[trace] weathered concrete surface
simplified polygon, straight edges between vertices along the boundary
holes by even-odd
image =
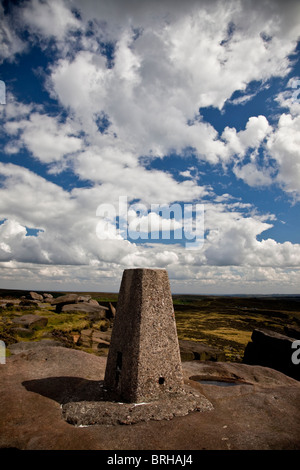
[[[105,377],[105,388],[111,391],[111,396],[120,401],[133,402],[141,402],[154,399],[164,394],[177,393],[183,385],[183,378],[173,304],[168,275],[166,269],[124,269],[118,300],[117,308],[113,327]]]
[[[66,403],[62,406],[62,411],[64,419],[69,423],[76,425],[93,425],[98,424],[119,425],[117,424],[129,425],[152,420],[159,421],[167,419],[172,419],[176,416],[185,416],[194,411],[203,412],[207,412],[213,410],[212,404],[201,393],[196,391],[190,386],[183,386],[180,393],[165,394],[159,398],[150,402],[138,403],[127,403],[107,401],[106,392],[101,383],[100,385],[102,389],[98,396],[102,394],[102,399],[95,401],[74,401]]]
[[[183,363],[183,371],[186,383],[208,398],[215,408],[211,412],[194,412],[182,417],[176,417],[171,420],[141,422],[130,426],[116,425],[112,426],[100,425],[85,427],[76,427],[63,420],[61,404],[89,400],[94,397],[104,376],[106,359],[68,348],[43,346],[39,348],[25,351],[7,358],[7,365],[0,365],[0,448],[39,449],[70,449],[147,450],[238,449],[300,449],[300,383],[277,371],[264,367],[241,364],[195,361]],[[204,385],[188,379],[191,377],[234,380],[244,384],[229,387]]]

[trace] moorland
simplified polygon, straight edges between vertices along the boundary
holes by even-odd
[[[235,362],[242,362],[245,348],[255,328],[265,328],[284,334],[284,327],[290,326],[300,327],[300,296],[237,296],[187,295],[173,294],[173,300],[178,336],[179,340],[187,340],[202,343],[220,349],[225,353],[226,361]],[[39,303],[23,305],[19,303],[20,299],[28,296],[28,291],[0,289],[0,340],[5,342],[9,355],[9,346],[17,342],[36,341],[43,339],[54,339],[63,342],[65,346],[83,350],[98,355],[106,355],[108,350],[104,345],[95,347],[82,340],[84,332],[97,331],[103,332],[112,330],[113,319],[95,319],[83,312],[64,312],[58,313],[50,302]],[[28,330],[25,335],[15,327],[15,320],[25,314],[39,315],[47,319],[47,324],[37,326]],[[110,304],[116,307],[119,294],[102,292],[75,292],[80,295],[88,295],[106,308]],[[54,299],[70,292],[49,292]]]

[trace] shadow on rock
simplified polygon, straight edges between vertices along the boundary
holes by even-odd
[[[22,382],[22,384],[28,391],[33,392],[54,400],[61,404],[72,402],[85,401],[99,401],[103,400],[103,381],[96,381],[75,377],[50,377],[47,378],[31,380]]]

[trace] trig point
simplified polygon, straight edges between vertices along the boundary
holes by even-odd
[[[63,415],[67,422],[78,425],[105,424],[134,424],[142,421],[171,419],[176,416],[184,416],[193,411],[211,411],[214,407],[205,397],[188,385],[184,384],[174,311],[167,271],[163,269],[127,269],[123,273],[105,373],[104,383],[98,388],[95,400],[89,401],[72,401],[63,405]]]
[[[128,269],[124,271],[120,289],[107,363],[104,382],[104,386],[108,393],[114,400],[134,403],[155,400],[165,395],[182,391],[183,378],[178,340],[172,298],[167,271],[163,269]]]

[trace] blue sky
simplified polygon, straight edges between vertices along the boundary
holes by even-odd
[[[238,1],[154,0],[150,2],[126,1],[30,0],[2,3],[0,7],[0,78],[6,87],[6,103],[0,106],[1,129],[0,134],[0,284],[3,288],[118,291],[123,269],[135,267],[167,268],[173,292],[235,294],[299,293],[300,235],[299,209],[300,193],[300,6],[298,1]],[[201,205],[204,209],[204,242],[189,250],[184,240],[162,238],[135,240],[120,230],[120,197],[128,201],[129,224],[149,230],[149,220],[168,228],[166,216],[150,213],[152,205]],[[104,204],[114,209],[104,222],[99,215]],[[141,204],[150,212],[143,217],[134,209],[133,202]],[[184,221],[176,218],[177,231]]]

